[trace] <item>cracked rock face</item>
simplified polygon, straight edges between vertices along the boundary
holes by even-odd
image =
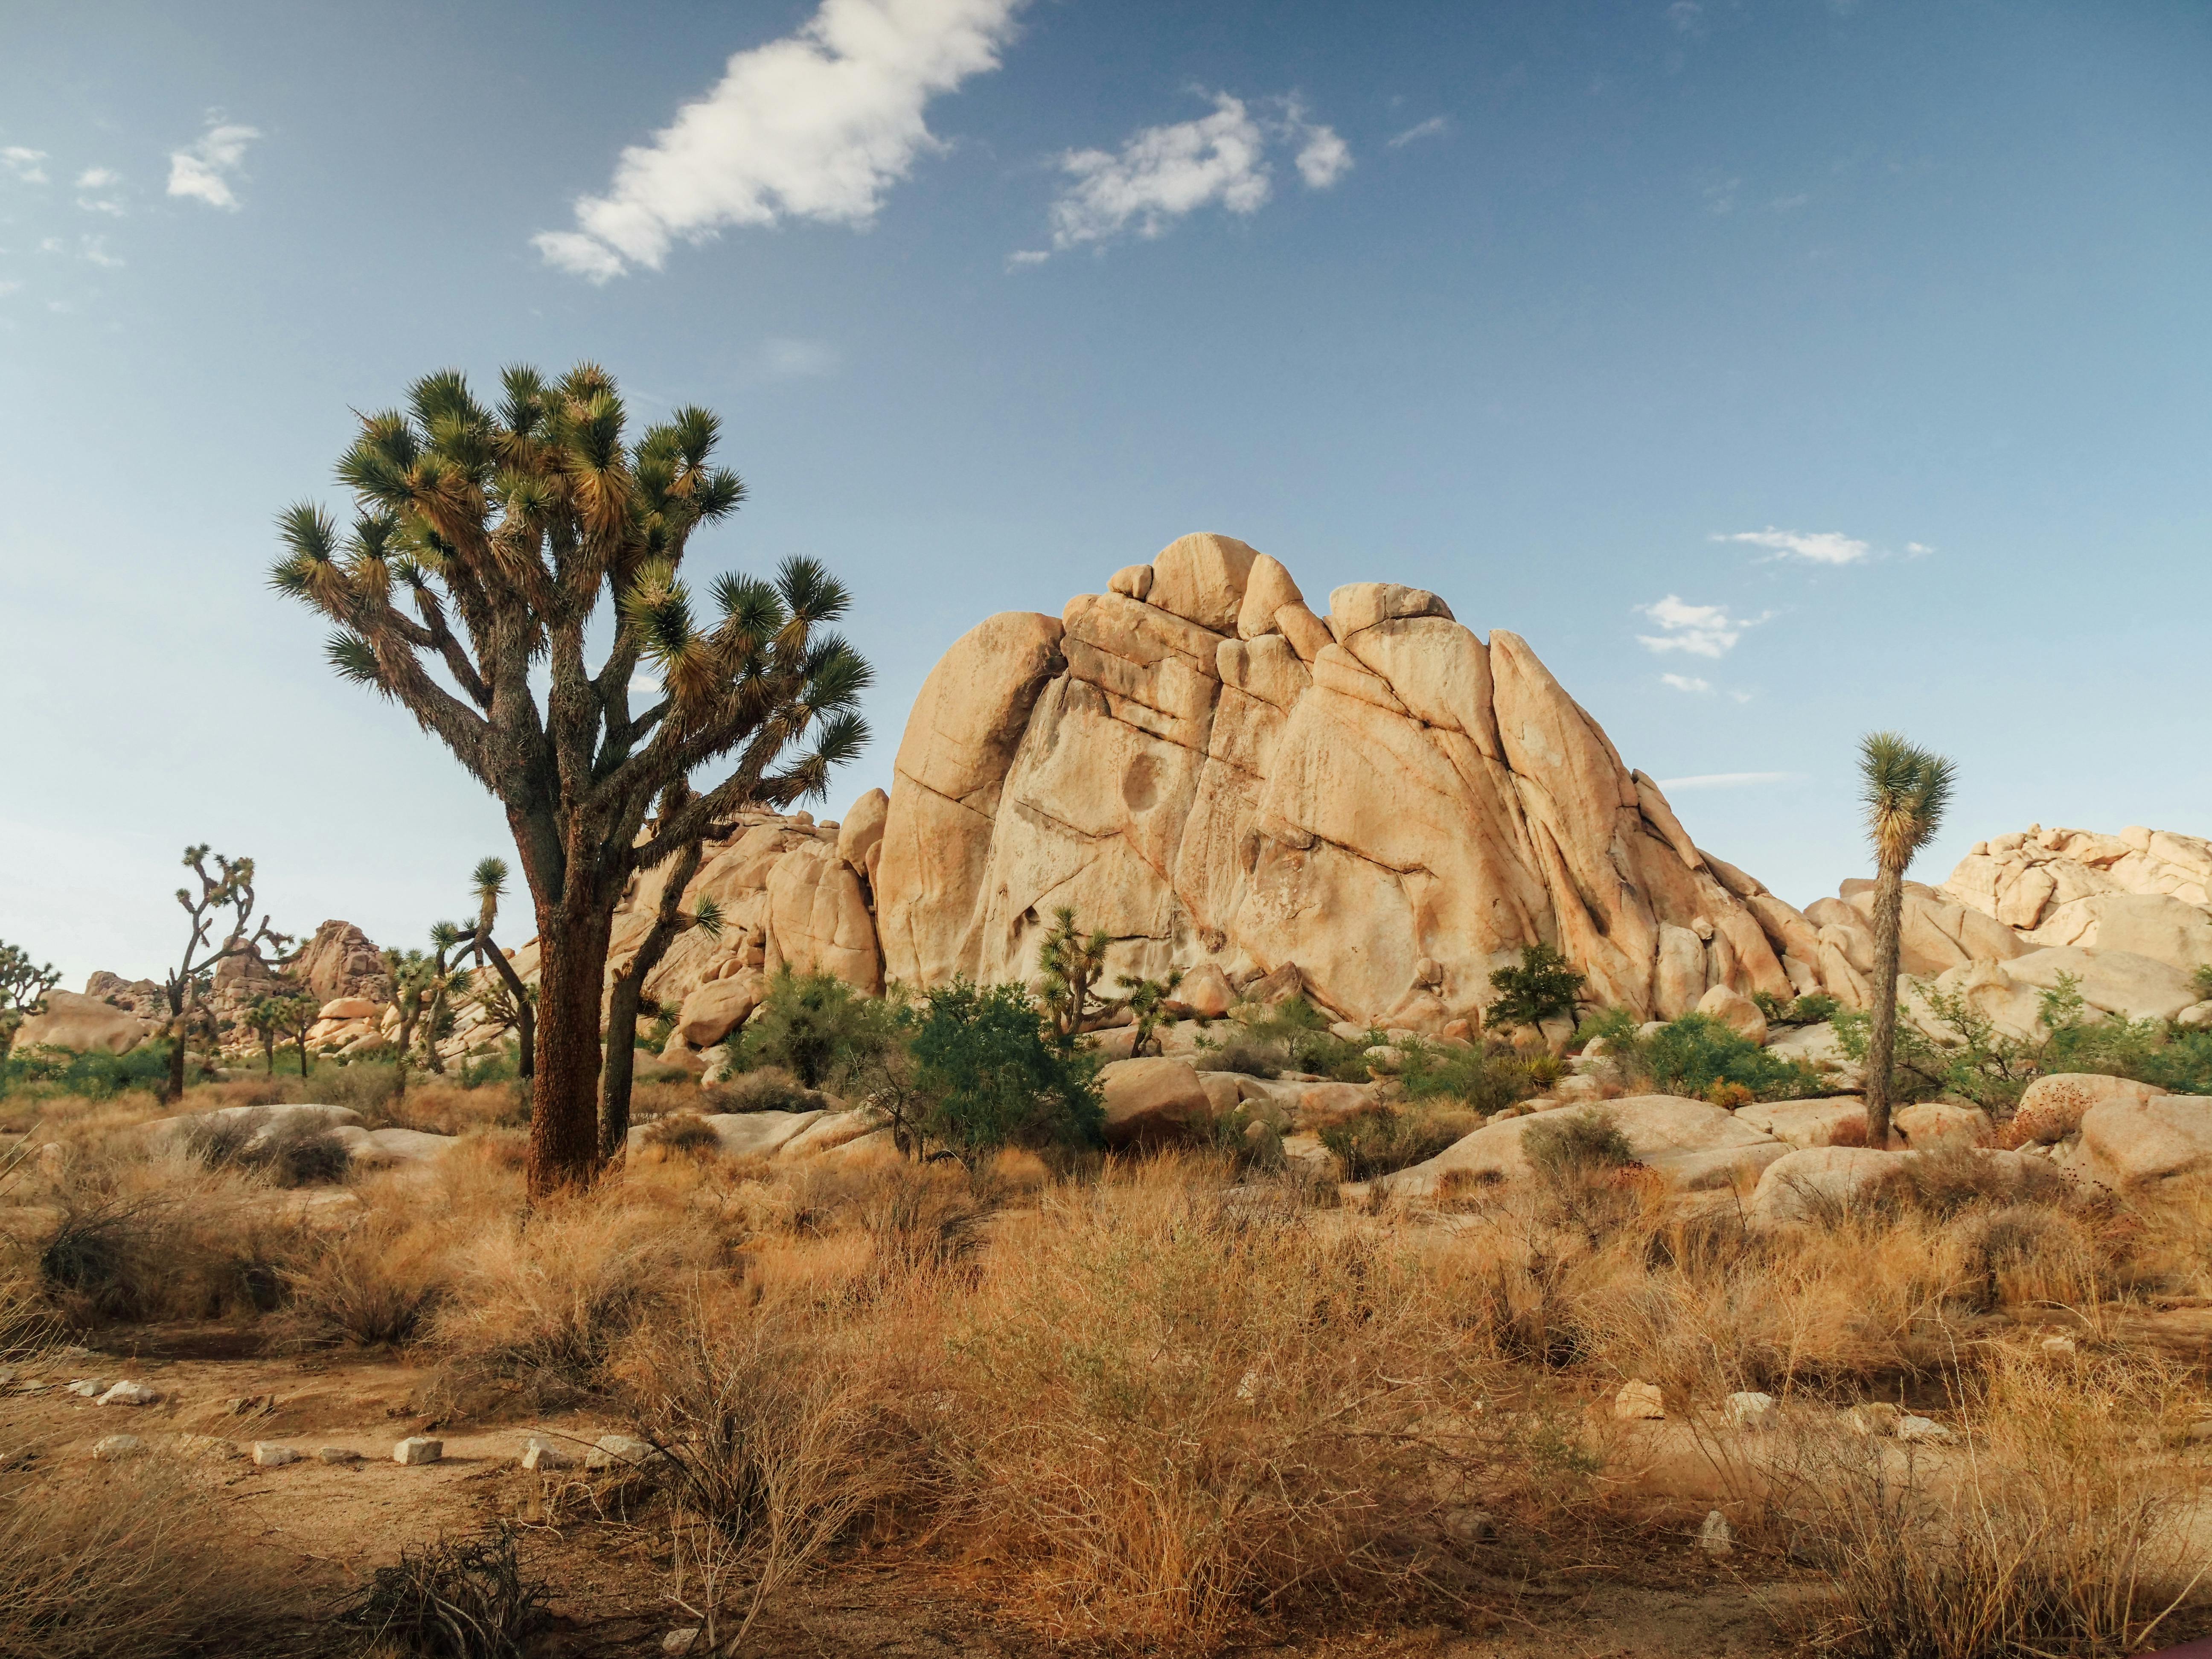
[[[1750,878],[1696,849],[1652,781],[1627,769],[1607,738],[1516,635],[1470,630],[1438,595],[1384,582],[1340,586],[1318,617],[1283,565],[1231,537],[1194,534],[1115,576],[1109,592],[1074,598],[1059,619],[1014,612],[989,618],[954,645],[925,684],[900,747],[875,890],[884,976],[926,986],[961,972],[985,980],[1033,978],[1039,943],[1062,904],[1115,938],[1110,973],[1215,967],[1237,987],[1296,963],[1314,1000],[1339,1014],[1432,1030],[1488,998],[1488,973],[1537,941],[1557,945],[1607,1001],[1666,1018],[1690,1010],[1712,986],[1785,995],[1824,986],[1818,930]]]

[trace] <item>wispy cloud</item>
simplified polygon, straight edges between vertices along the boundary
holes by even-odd
[[[1660,675],[1662,683],[1674,689],[1687,693],[1709,694],[1713,689],[1711,682],[1701,678],[1668,672]]]
[[[105,236],[86,235],[81,239],[80,252],[88,261],[101,268],[112,269],[123,267],[126,262],[120,257],[113,254],[106,248]]]
[[[1769,772],[1736,772],[1693,775],[1659,781],[1662,789],[1675,790],[1742,787],[1802,780],[1804,774],[1784,771]]]
[[[1708,211],[1715,216],[1726,216],[1733,212],[1742,181],[1739,176],[1710,181],[1701,186],[1701,194]]]
[[[75,182],[75,186],[79,192],[76,204],[82,210],[120,217],[125,210],[120,195],[114,193],[122,182],[121,174],[111,168],[95,167],[81,171]]]
[[[1717,659],[1725,655],[1738,641],[1744,631],[1767,619],[1764,617],[1750,618],[1733,617],[1724,606],[1689,605],[1671,592],[1658,602],[1638,608],[1662,630],[1657,635],[1638,635],[1639,641],[1654,653],[1681,652],[1686,654]]]
[[[1777,559],[1796,558],[1814,563],[1841,566],[1866,559],[1872,551],[1869,543],[1832,532],[1808,533],[1769,527],[1764,531],[1717,534],[1712,538],[1717,542],[1746,544],[1770,550]]]
[[[1218,93],[1211,115],[1141,130],[1125,141],[1118,153],[1096,149],[1067,152],[1060,167],[1072,181],[1050,210],[1054,251],[1104,242],[1131,230],[1142,238],[1157,238],[1189,213],[1215,204],[1233,215],[1249,216],[1266,204],[1273,194],[1272,149],[1297,145],[1293,164],[1310,189],[1326,189],[1353,165],[1349,148],[1332,128],[1309,121],[1295,99],[1270,100],[1259,110],[1228,93]],[[1036,264],[1043,256],[1033,250],[1013,256],[1018,263]]]
[[[799,338],[772,337],[764,342],[763,358],[769,374],[780,378],[808,378],[830,374],[837,367],[841,357],[836,349],[825,342]]]
[[[240,125],[214,123],[202,137],[191,145],[171,153],[167,193],[173,197],[197,199],[222,210],[236,211],[241,206],[232,185],[240,173],[248,145],[263,136],[258,130]]]
[[[1428,138],[1443,136],[1451,129],[1449,117],[1437,114],[1390,137],[1386,143],[1389,148],[1400,148]]]
[[[863,226],[873,219],[890,188],[905,178],[919,154],[940,147],[923,119],[927,102],[973,76],[995,70],[1024,0],[823,0],[815,15],[793,35],[731,55],[720,81],[645,144],[623,150],[608,192],[574,203],[575,229],[542,233],[532,240],[548,263],[601,283],[637,265],[659,270],[675,240],[706,241],[727,227],[772,226],[787,218]]]
[[[1698,30],[1702,23],[1703,6],[1696,0],[1674,0],[1667,8],[1665,15],[1669,23],[1680,33],[1689,33]]]
[[[0,169],[21,183],[40,185],[48,183],[48,177],[41,164],[47,159],[47,152],[20,146],[0,147]]]

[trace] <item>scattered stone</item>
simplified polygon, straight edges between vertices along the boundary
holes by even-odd
[[[535,1472],[565,1469],[574,1467],[579,1460],[571,1449],[556,1442],[537,1435],[526,1437],[520,1460],[521,1467],[526,1470]]]
[[[282,1467],[300,1461],[301,1455],[296,1449],[288,1446],[269,1443],[254,1443],[252,1448],[252,1459],[258,1467],[267,1468]]]
[[[1861,1436],[1871,1437],[1887,1437],[1896,1434],[1903,1414],[1898,1407],[1886,1402],[1869,1402],[1848,1408],[1841,1414],[1845,1426]]]
[[[702,1633],[702,1626],[691,1626],[672,1630],[664,1637],[661,1645],[664,1653],[673,1655],[685,1655],[690,1653]]]
[[[96,1403],[102,1406],[116,1405],[139,1407],[156,1403],[161,1397],[160,1392],[148,1385],[132,1381],[125,1380],[118,1382],[97,1397]]]
[[[2063,1335],[2054,1335],[2043,1340],[2039,1346],[2041,1352],[2046,1357],[2056,1359],[2071,1358],[2077,1352],[2076,1345],[2072,1338]]]
[[[1900,1418],[1894,1431],[1896,1437],[1901,1441],[1937,1443],[1948,1441],[1953,1437],[1950,1431],[1932,1419],[1920,1416],[1907,1415]]]
[[[362,1462],[362,1455],[353,1448],[338,1446],[325,1446],[318,1449],[316,1455],[320,1462],[328,1465],[349,1465]]]
[[[417,1436],[404,1438],[396,1444],[393,1450],[393,1460],[400,1465],[412,1467],[435,1463],[443,1458],[443,1440]]]
[[[1723,1406],[1723,1418],[1729,1426],[1744,1430],[1755,1430],[1767,1427],[1778,1408],[1778,1401],[1770,1395],[1763,1392],[1745,1391],[1730,1394]]]
[[[1632,1381],[1625,1384],[1616,1395],[1613,1407],[1614,1418],[1622,1420],[1661,1420],[1666,1417],[1662,1391],[1657,1385],[1642,1382]]]
[[[70,1381],[65,1387],[65,1392],[72,1395],[96,1400],[112,1385],[107,1380],[88,1378]]]
[[[145,1450],[145,1443],[137,1436],[119,1433],[106,1436],[96,1442],[92,1450],[92,1456],[97,1461],[115,1461],[136,1455]]]
[[[1494,1542],[1498,1534],[1494,1520],[1487,1512],[1471,1509],[1459,1509],[1449,1512],[1444,1518],[1444,1530],[1456,1541],[1467,1546],[1476,1546]]]
[[[587,1469],[605,1469],[618,1463],[635,1467],[641,1467],[662,1461],[666,1455],[648,1442],[629,1436],[611,1433],[601,1437],[586,1454],[585,1463]]]
[[[1709,1512],[1699,1530],[1697,1540],[1698,1547],[1708,1554],[1716,1557],[1725,1556],[1731,1553],[1733,1547],[1733,1533],[1729,1522],[1720,1511],[1717,1510]]]

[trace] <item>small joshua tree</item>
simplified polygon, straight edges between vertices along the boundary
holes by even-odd
[[[50,965],[34,966],[30,957],[21,948],[0,940],[0,1060],[4,1060],[11,1050],[15,1034],[25,1018],[45,1012],[46,994],[58,985],[61,975]]]
[[[394,1006],[398,1012],[396,1051],[404,1068],[410,1052],[414,1030],[421,1019],[427,1000],[433,971],[431,963],[418,949],[404,952],[388,946],[382,953],[384,966],[393,987]]]
[[[257,928],[252,925],[254,864],[251,858],[231,859],[221,854],[212,855],[219,873],[211,877],[206,867],[210,848],[204,844],[186,848],[182,862],[198,878],[199,892],[181,886],[174,896],[191,923],[188,940],[177,968],[165,975],[164,990],[169,1016],[166,1030],[172,1042],[163,1099],[176,1102],[183,1095],[187,1036],[198,1025],[199,1001],[211,982],[212,969],[222,960],[253,951],[264,942],[279,954],[292,940],[273,931],[265,915]],[[210,948],[211,930],[227,910],[231,916],[228,930],[221,945]]]
[[[1112,939],[1103,929],[1084,933],[1071,905],[1055,908],[1054,924],[1041,946],[1040,968],[1044,976],[1040,998],[1064,1047],[1068,1047],[1095,1018],[1103,1017],[1115,1006],[1105,999],[1094,997],[1094,988],[1105,971],[1105,957]]]
[[[273,1077],[275,1046],[284,1028],[284,1017],[276,995],[264,995],[258,998],[246,1009],[242,1022],[260,1041],[264,1051],[265,1073]]]
[[[442,1075],[446,1068],[438,1044],[450,1030],[452,1000],[456,994],[467,991],[472,978],[468,969],[449,966],[448,957],[472,942],[470,935],[452,921],[439,921],[430,928],[429,938],[434,953],[423,976],[423,994],[427,1000],[423,1011],[425,1065],[432,1073]]]
[[[471,875],[471,888],[478,902],[478,920],[471,940],[479,965],[490,964],[505,994],[480,987],[477,996],[489,1012],[517,1032],[519,1047],[518,1075],[526,1080],[532,1077],[535,1042],[535,1000],[494,939],[494,931],[509,872],[506,860],[489,855],[478,862]]]
[[[1118,982],[1126,994],[1112,1006],[1127,1008],[1133,1017],[1136,1029],[1130,1053],[1133,1058],[1158,1049],[1154,1036],[1158,1027],[1169,1018],[1165,1006],[1184,979],[1184,973],[1177,969],[1162,981],[1127,975],[1119,976]]]
[[[1887,1145],[1893,1093],[1893,1065],[1896,1039],[1897,995],[1905,872],[1917,854],[1937,832],[1955,786],[1955,768],[1950,760],[1911,744],[1899,733],[1881,731],[1862,739],[1860,762],[1863,800],[1878,864],[1873,920],[1875,947],[1864,1089],[1869,1146],[1880,1150]]]
[[[308,1032],[320,1018],[320,1001],[312,992],[301,990],[280,994],[262,999],[256,1008],[266,1007],[275,1034],[295,1045],[301,1079],[309,1076]],[[270,1070],[273,1075],[273,1038]]]

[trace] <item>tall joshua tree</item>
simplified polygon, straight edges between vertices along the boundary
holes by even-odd
[[[187,1040],[214,967],[221,961],[256,950],[264,942],[280,953],[291,939],[271,930],[265,915],[256,929],[251,919],[255,902],[253,860],[213,854],[218,873],[211,877],[206,867],[210,848],[203,844],[186,848],[182,862],[198,878],[200,891],[180,886],[174,896],[190,921],[188,940],[178,967],[165,976],[164,991],[168,1010],[167,1033],[172,1042],[163,1098],[173,1103],[183,1095]],[[231,913],[230,925],[221,945],[210,945],[211,932],[226,910]]]
[[[1912,744],[1896,732],[1881,732],[1862,738],[1860,759],[1863,799],[1878,865],[1874,915],[1875,956],[1864,1093],[1869,1145],[1878,1149],[1887,1145],[1891,1115],[1904,876],[1913,858],[1936,833],[1954,788],[1954,763]]]
[[[696,531],[734,512],[745,493],[736,474],[711,465],[720,422],[708,410],[687,406],[629,442],[614,379],[587,363],[550,383],[526,367],[507,369],[496,406],[480,404],[459,372],[434,372],[410,387],[406,410],[370,413],[337,469],[359,509],[348,532],[312,502],[287,511],[273,582],[334,623],[327,653],[337,672],[401,702],[504,805],[533,903],[541,948],[529,1180],[535,1193],[588,1181],[597,1170],[600,1003],[614,910],[632,873],[660,865],[738,808],[786,805],[823,793],[830,768],[856,753],[866,734],[854,706],[870,671],[842,639],[823,630],[848,607],[846,591],[811,559],[787,560],[773,582],[729,574],[714,580],[704,619],[679,573]],[[727,775],[647,828],[647,814],[667,786],[727,763]],[[595,618],[610,624],[596,671],[586,653]],[[633,681],[649,665],[659,684],[633,708]]]
[[[23,1019],[45,1012],[46,994],[58,983],[61,975],[50,963],[38,967],[21,948],[0,940],[0,1060],[6,1060]]]
[[[466,991],[471,979],[468,970],[449,965],[449,955],[468,947],[473,937],[452,921],[439,921],[429,929],[429,939],[434,952],[425,983],[428,999],[423,1015],[425,1063],[429,1073],[442,1076],[446,1067],[438,1045],[447,1035],[447,1016],[454,993]]]
[[[478,919],[471,941],[479,965],[489,963],[504,987],[519,1042],[518,1073],[524,1080],[532,1078],[534,1053],[535,1011],[532,997],[494,938],[501,897],[504,896],[509,871],[506,860],[489,855],[478,862],[471,875],[471,889],[478,901]]]

